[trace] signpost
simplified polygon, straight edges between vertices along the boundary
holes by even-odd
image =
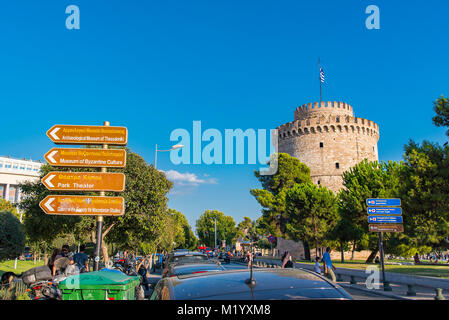
[[[56,171],[48,173],[41,181],[47,189],[58,191],[100,191],[98,196],[51,195],[42,200],[39,205],[46,214],[53,215],[95,215],[97,219],[96,243],[94,265],[94,271],[99,270],[100,252],[102,239],[103,215],[118,216],[125,213],[125,202],[123,197],[105,197],[105,191],[123,192],[125,187],[125,177],[123,173],[107,173],[107,168],[122,168],[126,166],[126,151],[122,149],[108,149],[108,145],[126,145],[128,140],[128,132],[126,127],[110,127],[109,122],[105,121],[103,126],[63,125],[56,125],[47,130],[47,135],[55,144],[101,145],[102,149],[86,148],[53,148],[43,156],[51,166],[101,168],[101,172],[68,172]]]
[[[376,207],[372,208],[368,207],[367,210],[368,214],[371,215],[386,215],[384,214],[393,215],[402,215],[402,209],[399,207],[378,208]]]
[[[90,172],[65,172],[55,171],[49,173],[40,180],[45,185],[47,189],[57,191],[102,191],[100,190],[107,191],[123,192],[125,185],[125,175],[122,173],[112,173]]]
[[[379,247],[381,262],[384,287],[384,291],[390,291],[392,290],[385,278],[384,256],[383,237],[383,232],[403,232],[403,221],[401,205],[401,200],[397,198],[387,198],[383,199],[377,198],[366,199],[369,226],[369,232],[379,232]]]
[[[119,216],[124,214],[125,206],[124,198],[122,197],[87,196],[61,195],[49,195],[42,200],[39,205],[46,214],[53,215],[104,215]]]
[[[370,224],[369,227],[369,231],[372,232],[402,232],[404,231],[403,224]]]
[[[366,199],[366,202],[367,206],[387,206],[385,207],[394,206],[401,206],[401,200],[397,198],[390,198],[384,199],[376,198],[372,198],[370,199]]]
[[[388,216],[368,216],[368,222],[371,223],[395,223],[393,224],[401,223],[403,222],[402,217],[403,216],[390,216],[386,215]]]
[[[112,149],[108,150],[96,149],[66,148],[53,148],[44,155],[44,157],[48,163],[54,166],[75,167],[117,167],[126,167],[126,151],[121,149]]]
[[[95,126],[73,125],[55,125],[47,131],[47,135],[55,144],[82,144],[80,145],[94,144],[98,145],[101,144],[126,145],[128,138],[128,132],[126,127]]]

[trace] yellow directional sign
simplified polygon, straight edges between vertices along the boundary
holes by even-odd
[[[97,126],[75,125],[55,125],[47,131],[47,135],[55,144],[83,144],[81,145],[92,144],[126,145],[128,138],[128,132],[126,127]]]
[[[51,195],[44,198],[39,204],[41,208],[46,214],[53,215],[109,215],[114,216],[123,215],[125,211],[125,202],[123,197],[86,196],[60,195]]]
[[[126,151],[121,149],[92,149],[70,148],[53,148],[45,154],[44,157],[48,163],[54,166],[83,167],[126,167]]]
[[[49,190],[64,191],[113,191],[120,192],[124,191],[125,185],[125,175],[121,173],[84,172],[50,172],[40,180]]]

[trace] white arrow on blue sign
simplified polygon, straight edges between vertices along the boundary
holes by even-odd
[[[368,222],[371,223],[403,223],[403,221],[402,216],[368,216]]]
[[[401,206],[401,199],[397,198],[389,198],[383,199],[385,198],[373,198],[369,199],[366,199],[366,204],[369,206]]]
[[[367,209],[367,213],[370,215],[380,215],[384,214],[397,215],[402,215],[402,208],[398,207],[380,208],[376,208],[368,207]]]

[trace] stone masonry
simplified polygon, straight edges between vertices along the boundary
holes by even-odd
[[[353,108],[344,102],[321,102],[321,107],[318,102],[306,104],[299,107],[294,111],[294,120],[278,127],[279,138],[278,151],[282,153],[287,153],[297,158],[310,168],[312,181],[316,184],[323,185],[335,192],[342,188],[342,173],[366,158],[370,161],[378,161],[377,143],[379,138],[379,126],[373,121],[353,116]]]

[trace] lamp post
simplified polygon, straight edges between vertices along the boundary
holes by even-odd
[[[155,161],[155,170],[157,167],[157,152],[167,152],[181,148],[185,147],[183,146],[185,145],[180,145],[182,144],[172,146],[172,148],[168,150],[158,150],[157,148],[157,144],[156,144]]]

